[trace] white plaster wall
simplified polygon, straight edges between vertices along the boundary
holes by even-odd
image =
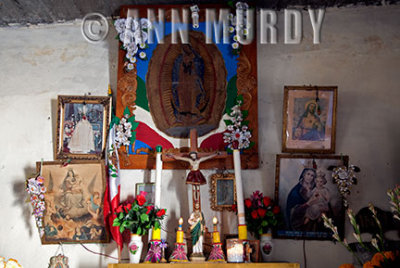
[[[327,9],[322,29],[322,41],[320,45],[313,45],[311,27],[307,13],[303,14],[304,39],[300,45],[283,45],[283,14],[279,13],[279,43],[275,45],[258,45],[258,72],[260,169],[243,171],[245,196],[249,196],[255,190],[261,190],[267,195],[273,196],[275,176],[275,154],[280,153],[281,141],[283,85],[338,85],[338,104],[336,152],[350,155],[350,161],[361,167],[362,171],[359,175],[359,185],[354,187],[350,202],[355,211],[371,202],[384,209],[388,209],[386,190],[400,182],[399,149],[400,126],[398,120],[400,113],[399,69],[400,65],[400,7],[362,7],[343,9]],[[41,245],[29,205],[25,202],[24,181],[34,170],[36,160],[53,160],[53,127],[56,116],[54,100],[60,95],[105,95],[109,83],[116,89],[116,61],[118,45],[112,31],[105,42],[95,45],[87,43],[81,35],[79,23],[27,28],[0,28],[0,121],[3,127],[0,136],[0,176],[2,184],[0,199],[0,256],[17,259],[26,267],[47,267],[49,258],[56,253],[58,245]],[[339,246],[327,241],[303,241],[275,239],[275,261],[300,262],[304,268],[303,245],[306,251],[307,267],[336,267],[342,263],[351,261],[351,255]],[[165,224],[169,231],[173,231],[180,216],[187,218],[191,207],[189,191],[184,183],[186,171],[164,171],[163,176],[163,205],[167,207],[169,216]],[[92,254],[79,245],[64,245],[64,252],[70,258],[70,268],[106,267],[107,263],[116,261]],[[233,213],[211,211],[207,205],[209,191],[205,185],[202,189],[203,208],[209,228],[214,215],[221,219],[224,233],[235,232],[236,220]],[[122,197],[133,194],[135,183],[154,180],[154,171],[122,170]],[[89,249],[116,257],[115,243],[107,245],[86,244]],[[171,243],[174,239],[174,233],[164,234]],[[347,238],[353,241],[348,227]],[[205,175],[211,175],[214,171],[204,171]]]

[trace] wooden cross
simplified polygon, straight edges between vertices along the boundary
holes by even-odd
[[[185,154],[181,153],[175,153],[173,154],[169,153],[163,154],[163,161],[172,161],[176,160],[189,162],[191,171],[188,175],[187,184],[192,184],[192,193],[193,207],[193,211],[201,211],[200,189],[200,185],[206,184],[205,178],[201,173],[199,169],[200,163],[216,157],[221,158],[226,158],[226,152],[198,152],[197,141],[197,130],[193,128],[190,131],[190,152],[184,157]]]

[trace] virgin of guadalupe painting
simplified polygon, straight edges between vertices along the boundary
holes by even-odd
[[[91,242],[108,242],[108,236],[103,217],[103,200],[105,185],[104,163],[101,161],[75,161],[65,167],[59,162],[51,162],[37,163],[38,173],[42,174],[46,191],[44,195],[45,207],[46,209],[43,216],[43,223],[44,233],[42,237],[42,244],[48,244],[66,242],[70,243]]]
[[[139,6],[122,6],[120,18],[125,18],[136,10],[141,24],[148,15],[148,10],[153,10],[155,15],[153,23],[158,23],[160,18],[156,10],[161,9],[165,12],[161,42],[153,30],[142,31],[142,36],[153,37],[153,42],[146,41],[144,45],[138,45],[135,58],[127,58],[127,51],[119,49],[117,100],[116,113],[120,119],[127,107],[135,117],[138,126],[135,130],[135,142],[128,147],[119,148],[122,156],[121,169],[135,169],[154,168],[155,164],[154,152],[157,145],[162,145],[163,152],[188,153],[188,137],[191,129],[196,129],[198,134],[198,152],[225,151],[227,146],[224,142],[223,135],[227,127],[225,120],[230,118],[228,112],[235,104],[238,95],[243,96],[242,110],[246,110],[248,127],[252,132],[251,141],[255,143],[252,148],[242,152],[242,169],[258,168],[257,74],[256,38],[248,45],[239,45],[234,37],[235,31],[230,33],[229,43],[215,42],[214,32],[211,44],[206,43],[205,9],[210,8],[216,9],[217,15],[221,8],[230,8],[224,5],[199,5],[199,23],[195,27],[191,22],[190,5],[143,5]],[[188,14],[187,29],[188,42],[183,42],[172,23],[172,9],[177,10],[181,20],[184,14]],[[225,159],[216,159],[202,163],[201,168],[233,168],[232,156]],[[176,161],[165,162],[163,168],[168,169],[183,169],[187,168]],[[172,33],[178,35],[177,43],[173,41]],[[236,9],[229,11],[235,14]]]
[[[322,156],[314,157],[307,155],[277,155],[276,164],[276,176],[275,197],[284,213],[285,224],[279,227],[275,234],[280,238],[307,239],[331,239],[331,232],[323,224],[322,213],[333,219],[339,229],[339,233],[343,235],[344,219],[344,209],[341,196],[336,186],[332,181],[332,173],[328,168],[329,166],[342,165],[347,165],[348,161],[348,156]]]
[[[335,149],[335,133],[336,111],[337,87],[312,87],[303,86],[299,87],[293,86],[286,86],[284,90],[283,124],[282,145],[282,152],[289,152],[327,153],[334,153]]]

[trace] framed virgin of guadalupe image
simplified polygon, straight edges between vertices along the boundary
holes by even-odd
[[[324,226],[323,220],[321,216],[324,214],[333,219],[334,224],[338,227],[339,234],[343,237],[344,227],[344,208],[341,196],[337,188],[332,179],[332,171],[327,169],[331,166],[337,166],[348,165],[348,156],[343,156],[281,155],[277,155],[276,162],[275,199],[278,200],[279,205],[284,215],[285,224],[276,231],[275,236],[279,238],[301,239],[332,240],[332,232]]]
[[[236,187],[234,174],[230,173],[226,174],[217,173],[212,175],[210,183],[211,185],[210,189],[211,203],[211,209],[213,210],[220,211],[225,210],[232,211],[232,207],[236,202]]]
[[[104,223],[103,212],[103,200],[105,188],[105,175],[104,162],[100,160],[75,160],[64,167],[60,161],[42,162],[36,162],[37,171],[43,179],[45,188],[44,197],[44,204],[45,208],[42,219],[41,230],[41,238],[42,244],[75,243],[104,243],[109,242],[109,236]]]
[[[299,153],[335,153],[336,111],[337,97],[337,87],[333,86],[329,87],[309,86],[285,86],[284,91],[283,120],[282,145],[282,152]]]
[[[58,96],[58,110],[56,138],[55,159],[101,159],[104,153],[106,144],[107,134],[111,112],[111,98],[104,96]]]

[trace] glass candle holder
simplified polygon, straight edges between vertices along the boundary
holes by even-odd
[[[227,239],[227,261],[233,263],[240,263],[244,262],[244,250],[243,241],[235,238],[236,239]]]

